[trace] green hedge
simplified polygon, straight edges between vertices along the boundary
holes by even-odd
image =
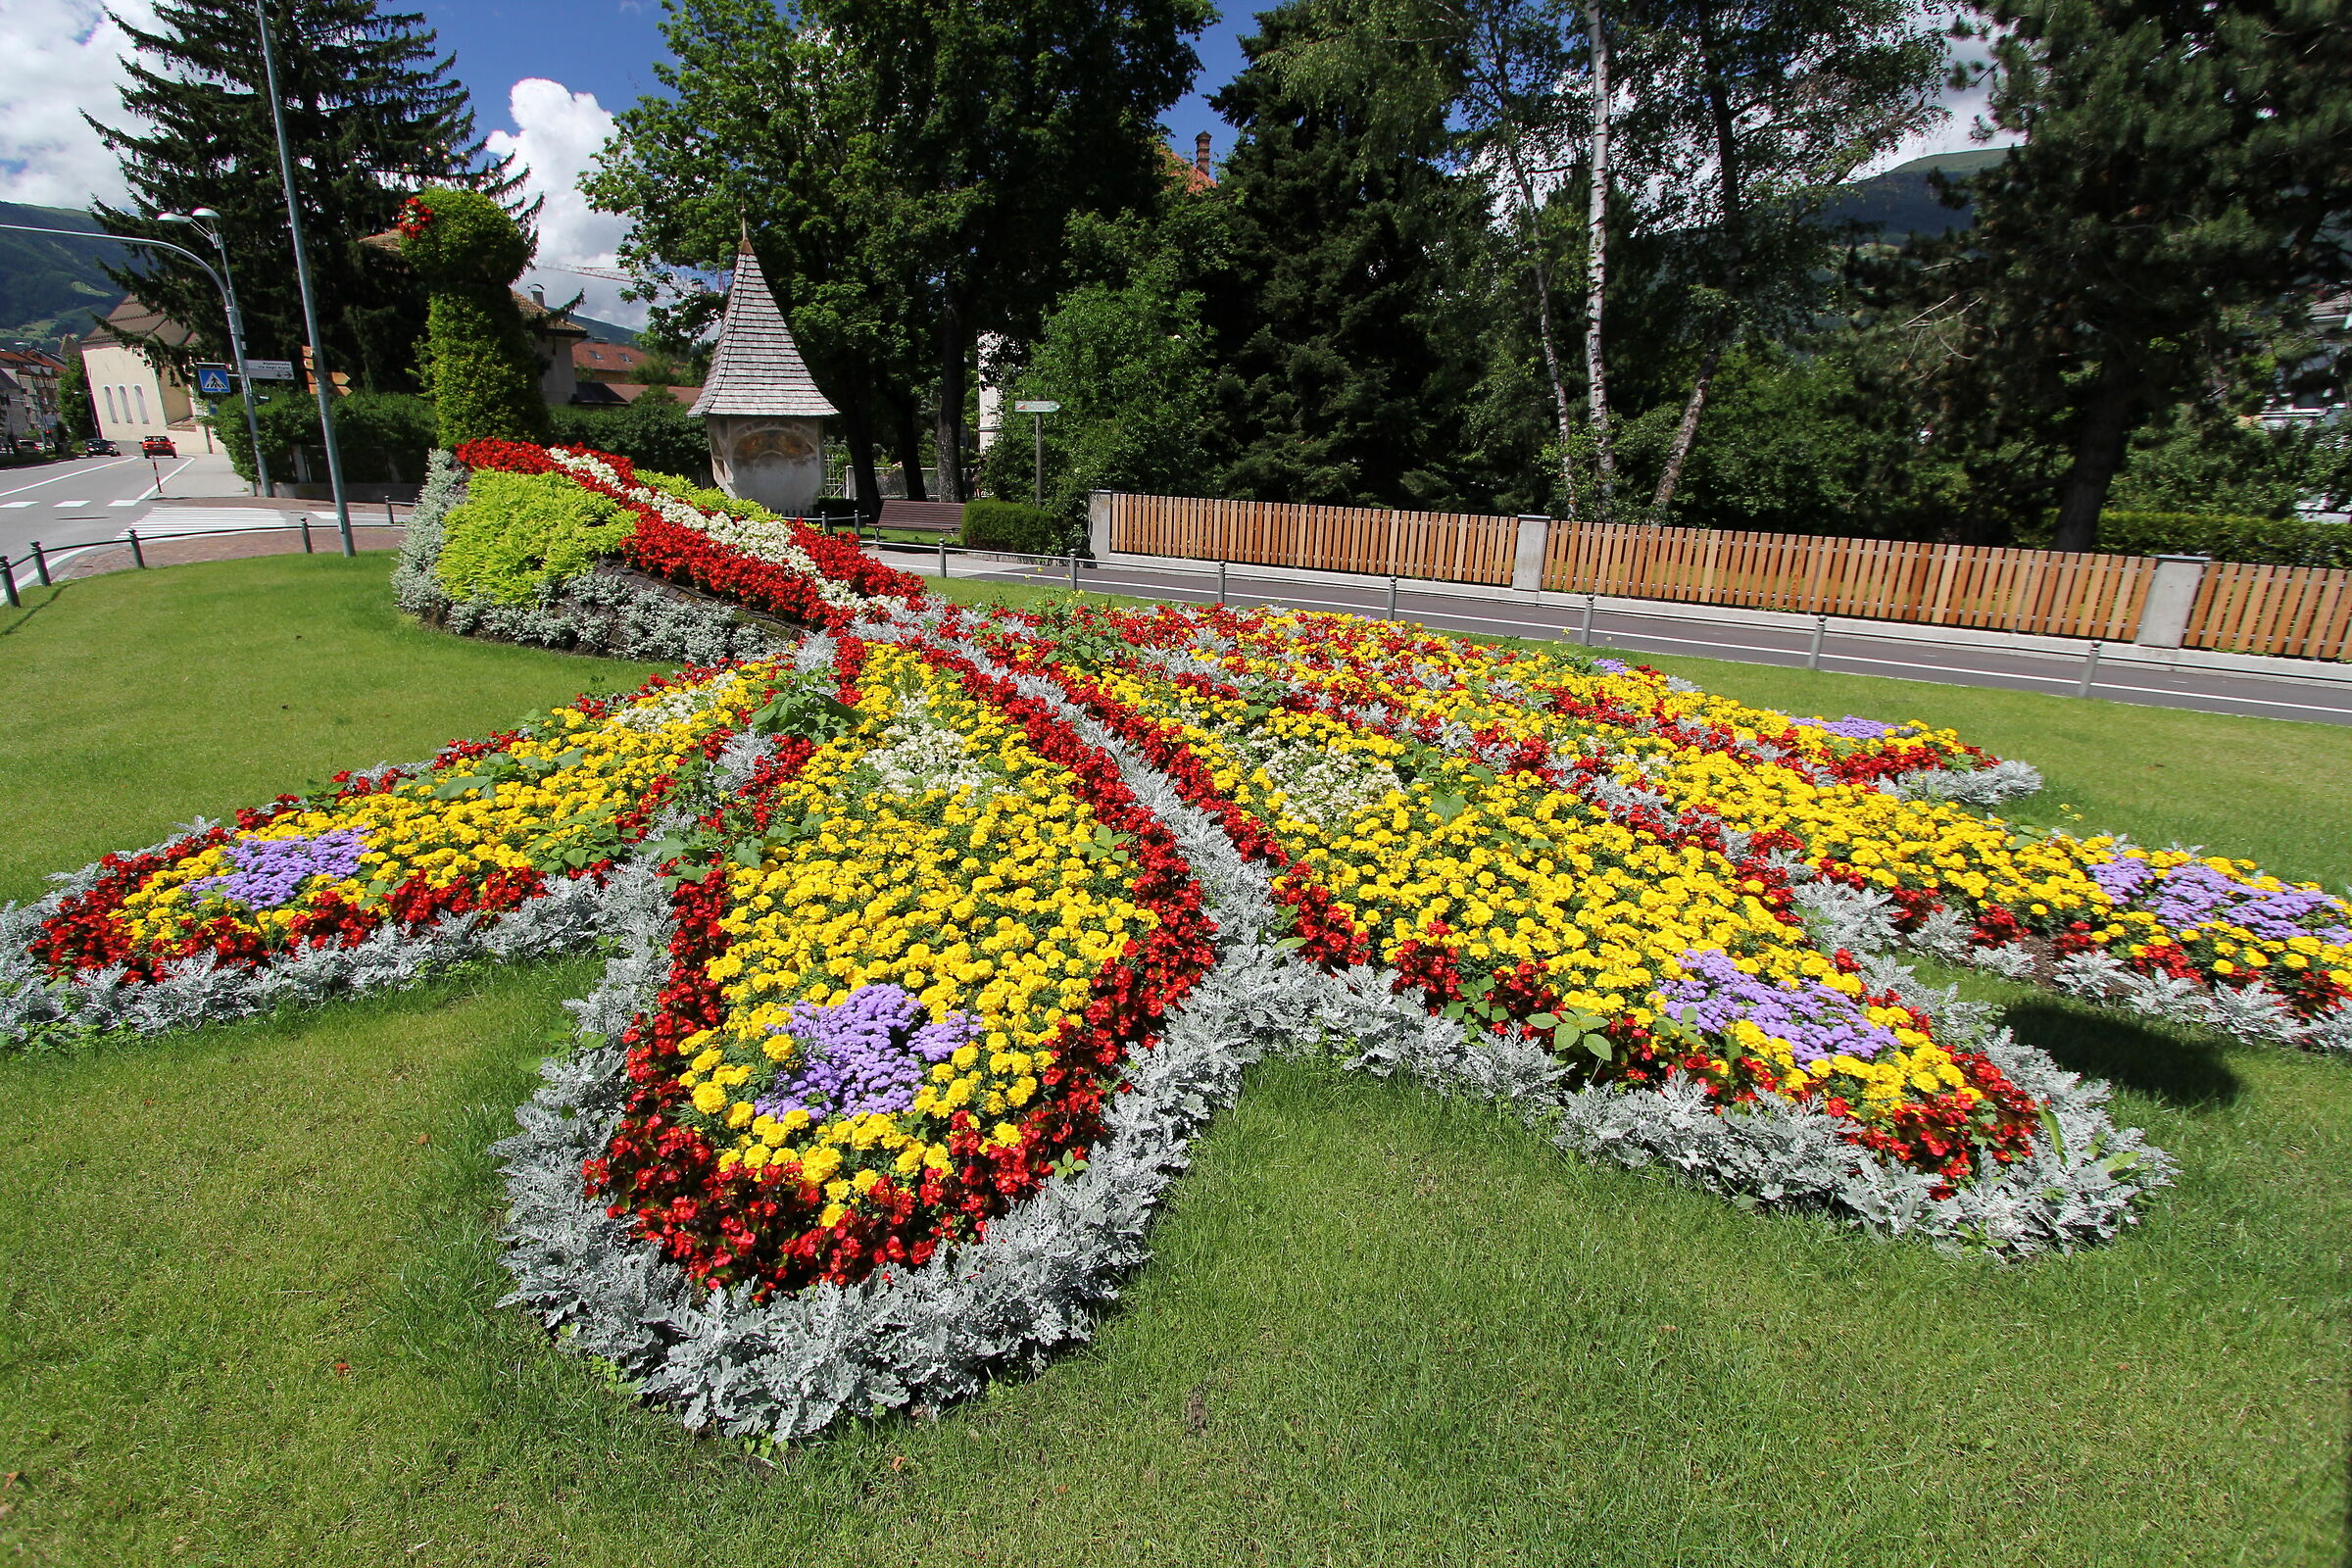
[[[2106,512],[2100,517],[2098,551],[2130,555],[2196,554],[2223,561],[2280,565],[2352,568],[2352,525],[2315,522],[2300,519],[2140,512]],[[2034,537],[2021,537],[2020,543],[2046,548],[2051,534],[2046,527]]]
[[[693,416],[664,388],[654,388],[622,408],[558,408],[551,411],[555,441],[586,446],[628,459],[640,468],[686,475],[705,483],[709,480],[710,456],[705,421]]]
[[[359,392],[335,399],[332,414],[346,481],[355,484],[384,482],[417,483],[422,480],[436,430],[430,401],[416,395]],[[293,447],[308,448],[313,482],[324,483],[327,476],[316,404],[312,398],[281,383],[274,385],[256,413],[272,483],[294,481]],[[241,404],[223,399],[215,430],[239,475],[250,483],[257,477]]]
[[[966,547],[1014,553],[1063,554],[1076,547],[1077,530],[1050,512],[1026,505],[1002,501],[972,500],[964,505],[960,539]]]
[[[612,553],[635,525],[632,514],[561,474],[523,475],[485,469],[471,475],[465,504],[451,511],[444,522],[444,544],[434,571],[445,593],[453,600],[514,604],[529,602],[542,587],[587,571],[599,555]]]

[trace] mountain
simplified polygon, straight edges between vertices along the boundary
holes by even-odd
[[[1925,156],[1849,186],[1824,209],[1823,220],[1833,222],[1849,220],[1876,226],[1879,240],[1896,244],[1912,233],[1938,235],[1970,224],[1968,208],[1953,209],[1940,204],[1931,187],[1929,175],[1938,172],[1959,180],[1998,164],[2006,155],[2006,149],[1976,149]]]
[[[0,229],[0,341],[24,340],[54,349],[59,335],[86,331],[93,312],[102,315],[122,297],[102,271],[102,263],[121,265],[126,247],[97,231],[96,221],[86,212],[0,202],[0,223],[74,230],[91,235],[87,240]]]
[[[595,318],[575,311],[569,314],[568,320],[589,331],[593,340],[619,344],[633,347],[638,346],[638,335],[636,331]]]

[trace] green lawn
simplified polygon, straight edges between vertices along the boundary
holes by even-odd
[[[1560,1158],[1487,1109],[1301,1063],[1267,1066],[1200,1146],[1143,1270],[1095,1344],[933,1423],[879,1422],[762,1460],[641,1408],[496,1303],[498,1182],[485,1157],[593,962],[466,973],[416,992],[65,1057],[0,1059],[0,1550],[34,1563],[761,1565],[810,1563],[2317,1564],[2340,1561],[2344,1507],[2345,1235],[2352,1234],[2352,1065],[2147,1029],[2019,990],[1971,981],[2069,1063],[2118,1079],[2122,1111],[2182,1159],[2183,1176],[2136,1232],[2094,1253],[2007,1268],[1857,1238],[1807,1218],[1757,1218],[1667,1180]],[[430,638],[395,622],[377,558],[249,562],[92,580],[0,629],[0,672],[50,701],[12,705],[0,774],[8,885],[337,766],[402,756],[634,673],[629,667]],[[1788,708],[1947,719],[2046,765],[2075,803],[2152,837],[2260,809],[2255,831],[2210,839],[2347,875],[2334,733],[2221,718],[2154,743],[2134,709],[1725,666],[1727,688]]]

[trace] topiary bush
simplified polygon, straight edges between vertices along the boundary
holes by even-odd
[[[1076,547],[1080,531],[1052,513],[1032,506],[1001,501],[975,500],[965,503],[962,519],[961,542],[972,548],[1030,554],[1064,554]]]
[[[435,577],[448,599],[512,605],[530,602],[544,590],[588,570],[600,555],[613,553],[634,525],[634,518],[618,505],[586,489],[564,475],[478,471],[468,480],[466,501],[447,514]]]
[[[548,410],[541,391],[539,361],[510,287],[533,257],[533,243],[495,198],[473,191],[430,187],[408,200],[399,222],[402,255],[416,270],[429,293],[423,379],[434,404],[439,446],[450,449],[481,437],[545,441],[550,433]]]

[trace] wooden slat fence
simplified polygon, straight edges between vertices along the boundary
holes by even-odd
[[[1549,532],[1544,586],[1551,590],[2125,641],[2135,632],[2156,563],[2137,557],[1670,527],[1554,522]]]
[[[2352,658],[2352,571],[2214,562],[2205,568],[2183,640],[2186,647],[2242,653],[2338,660]]]
[[[1509,517],[1324,506],[1291,505],[1119,494],[1111,496],[1111,549],[1122,552],[1506,586],[1511,577],[1517,523]]]

